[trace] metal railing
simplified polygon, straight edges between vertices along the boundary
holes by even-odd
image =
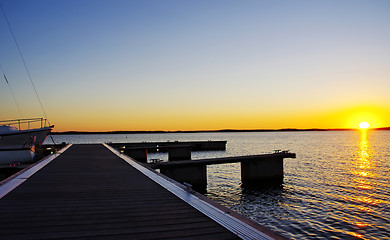
[[[43,118],[30,118],[28,119],[22,119],[4,120],[0,121],[0,125],[11,126],[17,127],[19,131],[20,130],[27,130],[38,127],[40,122],[40,128],[46,127],[48,122],[47,119]]]

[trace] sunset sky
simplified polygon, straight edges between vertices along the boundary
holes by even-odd
[[[143,1],[107,0],[0,0],[22,52],[50,122],[55,125],[55,131],[168,130],[263,129],[296,128],[356,128],[361,121],[368,121],[372,127],[390,127],[390,0],[270,1],[253,1],[219,0],[195,1],[147,0]],[[0,11],[0,62],[20,106],[23,117],[41,117],[43,114],[4,17]],[[0,121],[21,117],[4,78],[0,82]]]

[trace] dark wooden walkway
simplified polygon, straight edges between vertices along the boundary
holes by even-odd
[[[0,200],[0,239],[103,239],[238,239],[236,236],[148,178],[102,145],[73,145],[73,146]]]

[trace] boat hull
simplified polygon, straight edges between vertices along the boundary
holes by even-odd
[[[16,166],[20,164],[25,164],[30,163],[34,161],[35,152],[31,149],[20,149],[18,150],[0,150],[0,167],[9,167]]]
[[[52,127],[46,127],[44,128],[15,131],[0,134],[0,165],[12,165],[20,163],[29,163],[33,161],[35,154],[35,148],[41,147],[46,138],[52,129]]]
[[[40,147],[41,147],[47,136],[52,129],[51,127],[45,127],[45,128],[26,130],[17,131],[8,133],[4,133],[0,134],[0,150],[4,149],[8,150],[15,149],[28,148],[32,148],[33,146]]]

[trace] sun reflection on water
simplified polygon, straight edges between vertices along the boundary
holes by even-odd
[[[372,189],[372,184],[370,180],[375,177],[372,171],[372,163],[371,156],[372,154],[370,146],[367,135],[367,130],[362,130],[361,133],[360,139],[357,150],[357,157],[354,159],[352,173],[354,178],[352,179],[358,184],[356,188],[365,189]]]
[[[360,139],[357,150],[356,158],[354,159],[352,171],[353,177],[352,181],[355,183],[355,187],[357,190],[352,197],[350,195],[351,200],[358,204],[354,218],[350,220],[351,224],[355,227],[356,231],[347,233],[357,238],[364,238],[364,234],[367,228],[371,227],[372,225],[366,222],[365,217],[367,213],[371,212],[371,208],[377,204],[378,200],[372,197],[375,189],[373,181],[375,178],[375,174],[373,173],[372,152],[368,138],[368,130],[363,129],[361,132]]]

